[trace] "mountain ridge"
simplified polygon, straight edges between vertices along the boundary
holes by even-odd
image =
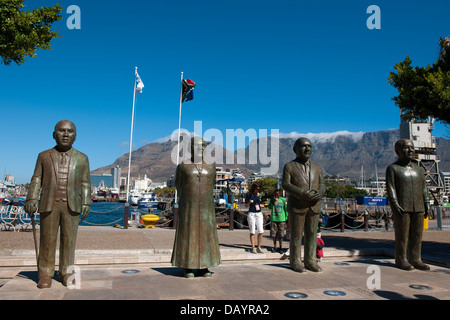
[[[360,180],[361,168],[363,168],[365,179],[373,177],[377,174],[381,177],[385,176],[385,171],[388,165],[395,161],[396,157],[394,149],[394,145],[401,135],[398,128],[372,132],[354,132],[342,131],[331,133],[309,134],[291,133],[285,134],[280,132],[278,140],[279,151],[278,158],[278,174],[282,174],[284,164],[294,159],[295,155],[292,149],[295,140],[299,137],[306,137],[311,140],[313,147],[311,160],[321,166],[324,175],[339,175],[343,177],[348,177],[353,180]],[[172,151],[176,149],[176,143],[163,138],[148,144],[132,152],[131,171],[131,176],[137,178],[145,174],[155,182],[165,181],[175,174],[176,167],[171,158]],[[252,140],[244,150],[229,151],[217,145],[213,146],[217,152],[223,152],[222,164],[218,163],[217,166],[227,169],[239,168],[247,179],[252,172],[259,172],[261,168],[268,167],[267,163],[261,164],[261,159],[263,155],[259,153],[256,165],[249,163],[250,150],[256,150],[261,151],[261,147],[267,146],[266,158],[271,155],[271,139],[277,139],[271,136]],[[438,146],[436,153],[441,156],[440,171],[450,171],[450,140],[443,138],[435,138]],[[119,165],[124,176],[128,174],[128,152],[117,159],[110,165],[95,169],[91,174],[110,174],[111,169]],[[245,163],[239,164],[225,164],[226,155],[231,153],[237,159],[238,152],[245,152]]]

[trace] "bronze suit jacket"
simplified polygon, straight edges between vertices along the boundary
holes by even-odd
[[[398,161],[388,166],[386,173],[386,182],[388,198],[391,206],[399,205],[405,212],[410,212],[421,213],[425,212],[425,205],[428,201],[428,195],[427,186],[423,169],[413,163],[409,166],[399,159]]]
[[[57,175],[59,163],[58,158],[59,152],[54,148],[39,153],[35,169],[30,185],[27,200],[40,200],[38,213],[51,212],[56,197],[57,183]],[[72,148],[69,167],[67,190],[67,199],[70,210],[76,213],[81,213],[82,209],[82,205],[90,205],[90,174],[88,157],[84,154]]]
[[[300,162],[296,160],[287,163],[284,167],[282,187],[290,194],[287,201],[287,210],[289,214],[296,213],[306,213],[311,208],[316,213],[320,213],[320,207],[319,202],[311,202],[302,196],[307,190],[317,190],[323,198],[326,188],[320,166],[308,160],[309,166],[310,168],[308,177],[305,173]]]

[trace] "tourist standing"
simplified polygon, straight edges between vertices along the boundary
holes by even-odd
[[[268,208],[271,209],[271,224],[270,233],[273,240],[273,246],[272,253],[277,251],[276,247],[277,237],[279,241],[279,248],[278,250],[281,254],[282,250],[283,236],[284,238],[285,234],[286,220],[287,222],[288,214],[286,208],[286,202],[285,198],[281,197],[280,189],[276,189],[271,200]]]
[[[245,207],[249,208],[248,213],[248,224],[250,231],[250,240],[252,248],[251,251],[253,253],[263,253],[261,249],[262,237],[264,232],[263,223],[263,215],[261,211],[261,201],[259,193],[261,190],[261,182],[255,181],[252,185],[250,190],[247,194],[245,200]],[[257,246],[255,249],[255,236],[256,232],[258,233],[257,240]]]

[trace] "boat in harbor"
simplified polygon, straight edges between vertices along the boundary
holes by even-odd
[[[155,196],[155,193],[143,193],[141,198],[137,201],[138,209],[157,209],[158,207],[158,201]]]
[[[3,198],[0,204],[4,205],[23,206],[25,205],[26,199],[25,197],[14,196],[10,196],[10,197]]]
[[[132,190],[129,196],[129,201],[130,205],[138,205],[138,200],[142,198],[142,193],[137,190]]]

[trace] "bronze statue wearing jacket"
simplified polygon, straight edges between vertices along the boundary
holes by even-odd
[[[422,168],[413,163],[414,157],[414,146],[412,141],[407,139],[399,139],[395,145],[395,150],[400,160],[387,167],[386,176],[387,191],[390,205],[393,212],[393,216],[395,232],[395,261],[397,266],[402,269],[407,270],[417,269],[424,270],[431,269],[421,261],[421,246],[423,230],[424,217],[428,217],[428,192],[424,173]]]
[[[300,138],[295,143],[293,149],[298,157],[285,165],[283,175],[283,187],[289,195],[287,202],[287,210],[289,215],[290,237],[290,263],[293,270],[299,272],[304,272],[308,269],[315,272],[320,272],[321,270],[316,261],[317,230],[320,211],[319,203],[320,199],[324,196],[326,189],[320,166],[310,161],[309,159],[312,153],[311,141],[306,138]],[[301,251],[302,235],[304,231],[304,266],[301,261]]]
[[[40,214],[40,244],[38,262],[39,288],[50,288],[55,266],[55,255],[58,229],[60,226],[60,242],[59,277],[63,284],[67,286],[67,280],[71,274],[67,274],[67,269],[74,264],[74,258],[76,238],[80,216],[83,221],[90,213],[90,174],[88,157],[74,148],[72,146],[76,138],[76,127],[71,121],[63,120],[56,124],[53,136],[57,144],[54,148],[41,152],[38,157],[35,169],[30,185],[25,206],[25,211],[32,216],[37,210]]]

